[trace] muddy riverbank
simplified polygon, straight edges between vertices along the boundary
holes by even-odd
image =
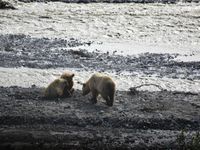
[[[6,88],[1,86],[0,90],[1,96],[0,115],[0,143],[0,147],[6,147],[35,148],[69,148],[73,149],[76,148],[91,149],[95,148],[100,149],[111,149],[122,148],[126,149],[139,148],[178,148],[177,137],[183,129],[187,131],[187,138],[191,137],[193,133],[199,130],[200,124],[200,114],[199,94],[163,91],[159,92],[152,92],[142,91],[134,95],[126,91],[117,91],[114,107],[109,108],[104,104],[104,100],[100,98],[95,106],[88,101],[90,96],[83,97],[78,89],[73,96],[74,97],[54,100],[44,99],[42,93],[43,89],[35,87],[30,88],[10,87]]]

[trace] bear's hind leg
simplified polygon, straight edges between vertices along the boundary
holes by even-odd
[[[113,100],[114,102],[113,98],[115,97],[112,96],[108,96],[108,94],[102,94],[102,96],[101,94],[102,98],[106,100],[106,105],[111,107],[112,105],[113,107]]]
[[[109,96],[106,100],[106,104],[111,107],[112,105],[113,107],[113,100],[109,99],[111,98]]]
[[[62,97],[63,95],[63,89],[59,88],[57,88],[57,93],[59,97]]]

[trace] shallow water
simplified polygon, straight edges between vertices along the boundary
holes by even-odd
[[[140,42],[140,43],[133,42],[129,42],[125,41],[127,42],[115,42],[93,43],[90,45],[83,45],[76,47],[70,48],[71,49],[76,50],[81,49],[85,49],[89,51],[90,52],[97,52],[108,53],[106,52],[112,53],[117,55],[121,55],[125,56],[134,55],[136,56],[143,53],[147,53],[168,54],[178,54],[176,58],[174,58],[174,60],[179,62],[182,61],[187,62],[196,61],[200,61],[200,50],[198,46],[196,47],[195,45],[194,47],[179,45],[180,46],[176,46],[165,44],[160,45],[154,44],[149,44]],[[69,48],[65,48],[68,49],[70,49]]]
[[[34,85],[38,87],[47,87],[49,83],[60,76],[65,70],[75,73],[74,82],[75,80],[75,89],[81,89],[81,86],[82,87],[80,83],[84,83],[95,71],[88,71],[77,69],[69,68],[47,69],[35,69],[20,67],[22,68],[4,68],[0,67],[0,86],[4,86],[6,87],[11,86],[30,87]],[[127,90],[131,87],[135,87],[139,85],[146,84],[154,84],[159,85],[164,89],[165,89],[169,91],[178,91],[199,93],[200,91],[199,86],[200,88],[200,81],[198,80],[190,81],[192,80],[181,79],[159,78],[155,77],[141,76],[134,76],[129,73],[125,72],[123,72],[119,75],[120,74],[106,72],[105,74],[111,76],[116,83],[117,90],[121,90],[122,91]],[[138,90],[159,91],[160,89],[154,86],[144,86]]]
[[[198,18],[200,17],[200,4],[191,3],[181,3],[173,5],[165,4],[104,4],[100,3],[84,4],[70,4],[55,2],[50,2],[48,3],[18,3],[17,7],[19,10],[0,10],[1,17],[0,19],[1,23],[0,25],[1,33],[10,33],[14,34],[19,33],[27,34],[33,36],[63,37],[70,37],[93,40],[104,41],[111,41],[116,40],[121,41],[121,39],[131,41],[150,43],[176,45],[198,45],[200,40],[198,32],[200,29],[200,22]]]
[[[145,51],[163,53],[180,53],[188,56],[187,57],[183,56],[177,60],[191,61],[199,61],[200,51],[200,38],[199,34],[200,30],[200,4],[196,3],[179,3],[174,5],[166,4],[136,4],[132,3],[128,4],[107,4],[101,3],[79,4],[69,4],[57,2],[41,3],[20,3],[19,1],[17,6],[18,10],[0,10],[0,34],[24,34],[37,37],[45,37],[74,38],[89,41],[103,42],[103,48],[99,48],[99,45],[94,45],[92,49],[104,49],[113,47],[120,52],[127,54],[141,53]]]

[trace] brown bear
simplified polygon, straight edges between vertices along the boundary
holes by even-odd
[[[116,87],[114,81],[109,77],[105,75],[98,73],[95,74],[94,73],[86,83],[83,83],[82,92],[83,95],[86,95],[91,92],[92,94],[92,98],[91,100],[93,104],[97,103],[97,98],[99,94],[106,100],[106,104],[109,106],[113,106],[114,98]]]
[[[51,83],[49,85],[45,90],[45,93],[44,94],[46,98],[52,98],[63,97],[64,88],[67,86],[68,86],[68,84],[67,80],[60,78],[59,78],[55,80]]]
[[[73,79],[74,75],[73,73],[66,72],[62,74],[60,78],[63,79],[65,79],[66,80],[68,84],[67,85],[64,89],[64,91],[63,96],[66,97],[72,96],[72,95],[74,91],[73,85],[74,85]]]

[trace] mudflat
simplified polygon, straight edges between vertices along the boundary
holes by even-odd
[[[0,148],[20,148],[24,149],[29,148],[41,148],[45,149],[62,148],[74,149],[78,148],[85,149],[91,149],[95,148],[102,149],[111,149],[122,148],[129,149],[136,148],[140,149],[149,148],[179,148],[180,144],[176,140],[182,129],[187,131],[187,138],[191,138],[194,133],[199,130],[200,124],[200,102],[199,104],[200,95],[192,93],[171,92],[165,91],[155,92],[141,91],[135,94],[125,91],[117,91],[114,106],[110,107],[106,106],[104,100],[99,98],[97,105],[91,104],[89,100],[90,96],[83,97],[80,90],[76,90],[73,97],[53,100],[44,99],[42,93],[43,89],[34,87],[30,88],[12,87],[0,87],[1,102],[0,109]]]

